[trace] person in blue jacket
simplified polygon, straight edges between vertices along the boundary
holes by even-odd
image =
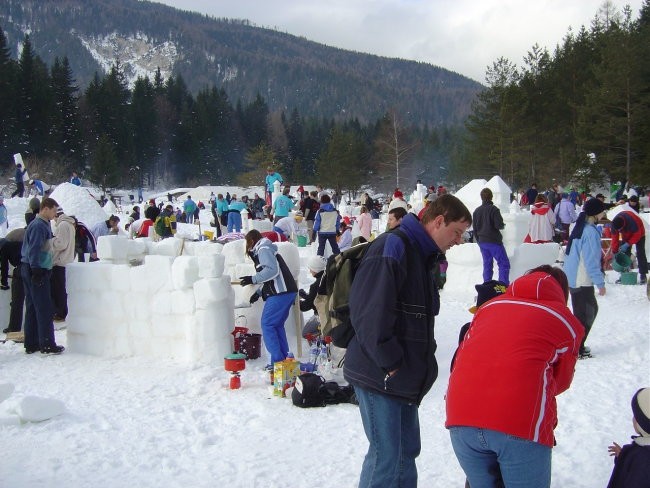
[[[234,231],[240,233],[242,225],[241,212],[243,210],[247,210],[247,205],[243,202],[238,200],[236,194],[232,194],[230,205],[228,207],[228,212],[227,229],[229,234]]]
[[[186,215],[186,222],[190,224],[194,223],[194,214],[197,208],[196,203],[192,200],[191,195],[188,195],[187,198],[183,204],[183,209]]]
[[[590,348],[584,345],[598,312],[598,306],[595,295],[594,286],[598,289],[599,296],[604,296],[606,292],[604,274],[601,268],[601,237],[595,223],[605,214],[605,204],[597,198],[591,198],[585,202],[570,236],[566,248],[563,268],[569,283],[573,313],[585,328],[585,333],[580,349],[580,358],[590,357]]]
[[[16,164],[15,177],[16,189],[11,196],[12,198],[16,196],[23,197],[25,189],[24,184],[24,178],[27,171],[21,164]]]
[[[250,304],[254,303],[261,297],[265,302],[260,321],[264,343],[271,357],[271,366],[276,362],[286,359],[289,352],[289,348],[284,324],[294,303],[298,290],[297,285],[286,264],[278,252],[277,246],[268,239],[262,236],[258,230],[252,230],[246,234],[246,251],[255,264],[256,274],[251,276],[242,276],[240,286],[256,285],[256,291],[250,296]]]
[[[321,196],[320,207],[316,214],[313,230],[314,234],[318,236],[318,244],[317,255],[324,256],[325,246],[329,241],[333,256],[339,254],[340,250],[337,242],[336,237],[340,229],[340,215],[337,211],[332,203],[329,195],[325,194]]]
[[[73,171],[72,174],[70,181],[70,183],[77,186],[81,186],[81,184],[82,184],[80,179],[75,171]]]
[[[270,165],[267,169],[267,174],[265,178],[266,203],[270,206],[272,201],[272,194],[274,190],[274,185],[275,181],[279,181],[282,186],[283,182],[283,179],[281,175],[273,169]]]
[[[359,409],[369,446],[361,471],[359,487],[415,487],[417,483],[416,459],[421,448],[418,409],[420,403],[437,378],[438,368],[435,356],[434,319],[440,308],[439,292],[434,279],[436,264],[448,249],[463,242],[463,235],[472,223],[472,215],[462,202],[453,195],[443,194],[428,206],[420,221],[412,212],[405,216],[398,230],[384,233],[369,244],[352,283],[349,300],[351,321],[355,334],[348,345],[344,368],[344,377],[353,386],[359,402]]]
[[[27,355],[39,351],[44,354],[60,354],[65,348],[57,345],[55,341],[53,321],[53,308],[50,285],[53,263],[52,232],[50,223],[56,216],[58,205],[56,201],[48,197],[41,202],[39,214],[28,226],[25,233],[21,250],[22,261],[21,272],[24,286],[26,311],[24,325],[25,340],[24,345]]]

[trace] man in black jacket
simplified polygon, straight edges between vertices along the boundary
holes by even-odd
[[[435,359],[434,318],[439,310],[439,293],[435,283],[435,265],[452,246],[463,242],[463,234],[472,223],[471,213],[455,196],[445,194],[428,206],[421,221],[411,212],[403,218],[399,230],[383,234],[370,244],[356,273],[350,293],[350,313],[355,334],[348,346],[344,369],[345,379],[354,386],[369,447],[363,464],[359,486],[370,487],[415,487],[417,483],[416,459],[420,451],[418,406],[437,378],[438,367]]]
[[[493,280],[493,260],[496,260],[499,270],[499,276],[498,280],[509,285],[509,277],[510,263],[503,242],[501,231],[505,226],[500,211],[492,202],[493,194],[489,188],[484,188],[480,193],[482,204],[474,211],[473,218],[473,223],[474,235],[479,246],[483,260],[483,282],[487,282]]]

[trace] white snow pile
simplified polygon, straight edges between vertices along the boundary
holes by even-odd
[[[106,213],[90,193],[87,189],[66,182],[58,185],[50,195],[59,205],[64,211],[66,215],[75,216],[78,220],[86,225],[90,230],[97,223],[107,219]]]

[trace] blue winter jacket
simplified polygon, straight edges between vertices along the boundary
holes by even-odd
[[[265,300],[269,296],[292,292],[297,292],[297,285],[286,264],[278,254],[278,247],[267,238],[261,238],[252,249],[251,256],[256,266],[257,273],[251,277],[253,284],[263,284],[256,292]]]
[[[333,235],[338,233],[340,226],[340,216],[332,203],[323,203],[317,212],[315,217],[313,230],[324,235]]]
[[[356,333],[348,346],[343,375],[353,385],[378,392],[406,402],[419,404],[437,378],[438,368],[434,353],[437,347],[434,337],[434,317],[438,314],[440,305],[439,293],[435,283],[435,263],[445,257],[414,214],[409,214],[403,218],[400,228],[411,243],[407,246],[397,233],[384,233],[371,243],[355,275],[350,295],[350,312],[353,327]],[[393,376],[388,377],[387,372],[397,370]]]
[[[601,269],[601,239],[600,234],[594,224],[586,223],[585,224],[581,238],[573,240],[569,254],[565,256],[563,268],[568,280],[570,288],[595,285],[599,288],[605,287],[604,275]]]
[[[41,268],[50,270],[53,266],[53,254],[52,241],[53,235],[51,229],[50,223],[38,215],[28,226],[25,233],[21,250],[22,262],[27,264],[32,268]]]

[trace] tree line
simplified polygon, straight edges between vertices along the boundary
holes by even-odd
[[[488,86],[477,98],[466,124],[465,141],[453,164],[454,176],[458,179],[465,175],[483,177],[499,174],[514,187],[526,188],[532,181],[549,187],[554,180],[562,183],[571,182],[584,188],[619,181],[642,185],[650,184],[650,35],[650,0],[645,0],[638,19],[633,21],[629,5],[619,12],[609,0],[603,4],[588,29],[583,26],[577,33],[570,30],[552,54],[536,45],[528,52],[521,70],[506,58],[499,58],[487,71],[486,78]]]
[[[5,36],[0,29],[0,156],[6,177],[12,174],[11,155],[18,152],[23,154],[31,173],[38,172],[42,180],[64,181],[73,170],[105,189],[166,186],[174,183],[185,185],[214,184],[261,184],[268,164],[282,172],[286,182],[298,184],[321,184],[341,191],[355,191],[365,183],[388,191],[401,184],[410,186],[424,174],[429,181],[445,175],[453,147],[460,142],[461,128],[437,129],[410,127],[403,123],[397,110],[390,110],[375,123],[361,124],[356,118],[342,122],[331,119],[301,116],[297,109],[289,111],[271,111],[261,94],[249,101],[239,100],[233,105],[223,89],[208,86],[193,97],[180,74],[164,79],[158,69],[153,78],[139,77],[132,88],[127,85],[121,65],[117,61],[106,74],[97,74],[83,92],[76,84],[68,58],[56,58],[49,68],[33,49],[29,35],[25,35],[18,60],[11,59]]]

